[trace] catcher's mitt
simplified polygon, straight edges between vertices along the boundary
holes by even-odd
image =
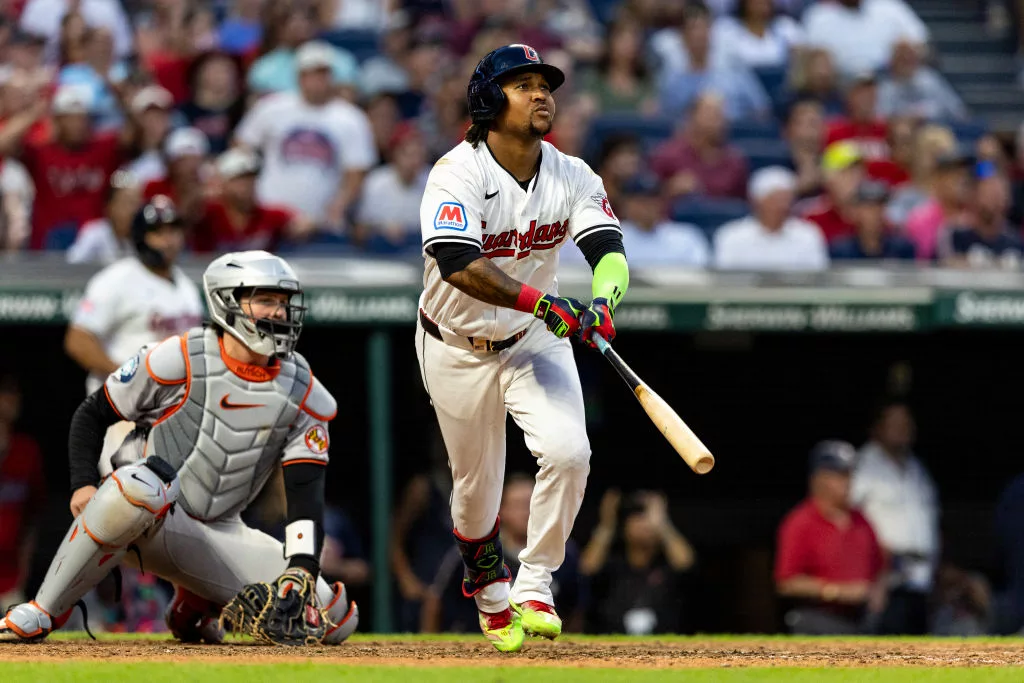
[[[316,580],[307,570],[292,567],[272,583],[258,583],[246,585],[222,610],[219,623],[226,632],[249,635],[259,643],[290,646],[313,645],[320,644],[331,624],[325,612],[317,603],[315,588]]]

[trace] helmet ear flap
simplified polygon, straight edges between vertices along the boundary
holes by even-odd
[[[500,86],[492,80],[478,80],[470,83],[468,96],[472,122],[486,122],[494,120],[500,113],[505,101],[505,96]]]

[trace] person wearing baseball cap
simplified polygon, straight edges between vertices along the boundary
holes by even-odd
[[[162,151],[162,145],[171,128],[174,103],[172,93],[157,84],[141,88],[130,101],[131,113],[139,128],[138,147],[140,153],[135,160],[128,164],[127,168],[143,188],[150,181],[163,178],[167,171]]]
[[[220,185],[220,196],[206,202],[205,220],[208,230],[195,248],[199,251],[212,251],[221,252],[255,250],[276,251],[285,239],[299,239],[311,233],[312,224],[282,207],[263,206],[256,198],[256,182],[262,167],[260,159],[254,152],[243,148],[233,148],[223,153],[217,158],[215,166]]]
[[[133,125],[125,125],[119,135],[95,133],[89,118],[94,106],[91,89],[77,85],[59,85],[50,101],[39,97],[26,110],[9,117],[0,131],[0,156],[16,156],[22,161],[36,188],[29,245],[31,249],[67,248],[81,224],[104,215],[106,185],[110,177],[124,162],[135,134]],[[54,139],[42,141],[25,139],[30,130],[48,113],[52,115]]]
[[[285,206],[319,224],[339,232],[346,228],[350,212],[360,194],[365,175],[378,161],[370,121],[363,110],[337,95],[332,70],[337,58],[336,49],[320,40],[303,43],[296,51],[292,64],[298,83],[297,91],[279,92],[258,100],[242,119],[235,131],[235,143],[261,153],[264,165],[257,187],[260,200],[269,204]]]
[[[193,127],[182,127],[171,131],[164,140],[162,150],[167,172],[166,177],[146,183],[143,193],[146,199],[159,195],[165,195],[173,201],[187,228],[191,228],[198,224],[203,215],[203,169],[209,154],[209,143],[204,133]]]
[[[871,71],[862,71],[850,75],[844,79],[844,87],[845,115],[830,122],[826,132],[826,146],[838,141],[850,141],[857,144],[863,156],[869,160],[888,158],[887,123],[876,116],[878,82],[875,73]]]
[[[852,206],[856,189],[865,177],[865,167],[864,160],[858,145],[851,141],[839,141],[827,146],[822,154],[821,166],[824,183],[824,192],[799,204],[796,209],[796,213],[806,220],[817,225],[828,242],[845,237],[851,236],[856,232],[852,216]]]
[[[908,238],[914,242],[919,260],[931,260],[935,258],[940,234],[947,228],[955,223],[959,223],[970,198],[972,170],[977,166],[975,156],[960,149],[953,149],[937,156],[931,180],[930,197],[911,211],[907,217],[905,228]]]
[[[752,207],[751,215],[727,223],[719,228],[714,235],[714,266],[723,270],[798,270],[811,271],[827,269],[829,262],[825,239],[815,225],[790,215],[798,181],[791,170],[778,166],[762,168],[752,175],[748,184],[748,198]]]
[[[882,260],[898,259],[912,261],[915,257],[914,245],[906,239],[892,231],[886,220],[885,213],[890,194],[888,187],[879,181],[865,180],[860,183],[856,191],[851,211],[856,229],[856,235],[839,239],[831,245],[830,251],[832,260],[861,260],[865,259]]]
[[[856,449],[846,441],[829,440],[816,443],[809,453],[809,496],[783,518],[778,531],[774,576],[777,593],[789,606],[785,619],[790,632],[802,634],[855,634],[869,630],[871,621],[882,611],[885,603],[885,560],[881,546],[866,518],[851,506],[851,474],[856,461]]]

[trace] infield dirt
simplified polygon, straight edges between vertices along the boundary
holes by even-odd
[[[0,662],[63,660],[93,661],[112,660],[140,662],[152,661],[197,662],[250,664],[316,661],[366,665],[404,665],[420,667],[469,666],[540,666],[645,668],[754,667],[875,667],[1024,666],[1024,640],[977,641],[956,639],[919,641],[861,639],[845,640],[821,639],[791,640],[782,638],[690,639],[679,642],[653,640],[645,641],[560,640],[554,643],[530,639],[520,654],[500,655],[484,642],[403,639],[399,636],[378,640],[369,635],[338,647],[274,648],[241,641],[218,646],[181,644],[171,640],[116,640],[108,636],[100,641],[50,641],[38,644],[0,644]]]

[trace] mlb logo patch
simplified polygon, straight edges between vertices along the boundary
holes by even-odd
[[[435,229],[441,229],[461,231],[465,231],[468,227],[468,223],[464,206],[460,203],[454,202],[445,202],[440,205],[435,217],[434,226]]]
[[[139,367],[139,356],[136,355],[124,363],[116,372],[115,379],[122,383],[127,383],[134,377]]]

